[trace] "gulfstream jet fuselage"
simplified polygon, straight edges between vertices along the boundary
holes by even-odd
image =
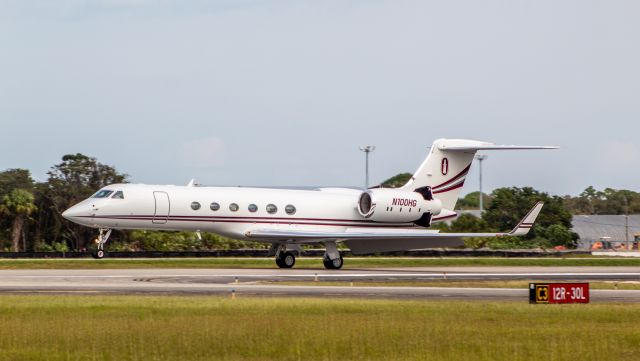
[[[101,189],[91,197],[75,205],[62,214],[65,218],[79,224],[98,229],[96,259],[104,256],[103,247],[113,229],[175,230],[201,232],[211,232],[237,239],[271,243],[278,267],[289,268],[295,264],[295,257],[291,250],[300,250],[300,245],[322,243],[326,248],[324,263],[326,268],[337,269],[342,267],[343,260],[335,244],[344,241],[355,254],[462,245],[462,237],[489,237],[527,234],[542,206],[538,203],[510,233],[442,233],[428,228],[433,224],[456,216],[454,208],[476,152],[480,150],[549,149],[554,147],[522,146],[501,146],[479,141],[439,139],[435,141],[426,159],[405,186],[396,189],[374,188],[363,190],[348,188],[321,188],[310,190],[237,187],[214,187],[194,186],[192,182],[187,186],[131,184],[114,184]]]

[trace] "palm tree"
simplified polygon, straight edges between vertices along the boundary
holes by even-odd
[[[13,250],[18,253],[19,250],[19,242],[23,227],[26,220],[37,208],[34,203],[35,199],[33,194],[23,189],[15,189],[8,194],[4,196],[0,205],[0,214],[13,217],[12,232],[12,240]]]

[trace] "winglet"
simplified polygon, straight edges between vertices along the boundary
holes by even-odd
[[[191,179],[189,183],[188,182],[187,187],[194,187],[195,185],[195,179]]]
[[[513,236],[522,236],[527,234],[532,227],[542,208],[544,204],[543,202],[538,202],[528,213],[518,224],[512,231],[506,235]]]

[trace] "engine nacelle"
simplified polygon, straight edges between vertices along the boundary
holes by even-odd
[[[361,194],[358,201],[358,211],[364,217],[379,222],[399,223],[416,222],[420,221],[426,213],[430,213],[432,217],[441,213],[442,209],[442,203],[438,199],[426,200],[422,194],[417,192],[378,188],[369,190]]]

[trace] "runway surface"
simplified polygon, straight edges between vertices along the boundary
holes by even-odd
[[[191,294],[195,295],[226,294],[265,296],[313,296],[393,298],[492,300],[517,300],[527,302],[529,289],[462,288],[440,287],[410,287],[390,286],[378,287],[307,285],[278,285],[283,281],[372,281],[376,282],[434,280],[505,280],[604,281],[640,282],[640,268],[634,267],[428,267],[417,268],[351,269],[336,271],[315,269],[136,269],[72,270],[0,270],[0,293],[32,293],[137,294]],[[640,290],[591,290],[591,301],[609,301],[640,302]]]

